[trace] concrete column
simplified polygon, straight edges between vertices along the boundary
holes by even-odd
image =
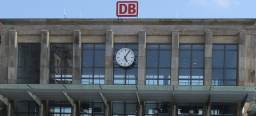
[[[241,30],[239,33],[238,49],[238,74],[237,85],[240,86],[245,86],[246,70],[246,36],[247,34],[245,30]]]
[[[9,105],[7,109],[7,116],[16,116],[16,112],[17,102],[14,100],[10,100]]]
[[[174,30],[172,33],[172,52],[171,67],[171,85],[178,85],[178,77],[179,61],[179,32]]]
[[[139,45],[138,48],[139,46],[138,51],[138,85],[145,85],[146,71],[146,31],[139,31],[139,43],[138,43]]]
[[[112,30],[107,30],[106,33],[106,47],[105,51],[106,49],[105,54],[105,84],[110,85],[114,84],[113,83],[113,60],[114,44],[114,34]]]
[[[205,102],[203,105],[203,116],[211,116],[211,104],[207,105]]]
[[[112,116],[112,101],[108,101],[108,105],[109,106],[105,107],[105,116]]]
[[[206,31],[205,34],[205,44],[204,59],[204,68],[205,66],[204,75],[204,85],[207,86],[211,86],[212,84],[212,50],[213,44],[212,46],[213,42],[212,43],[213,39],[212,41],[213,37],[213,32],[211,31]]]
[[[72,109],[72,116],[80,116],[80,112],[79,103],[78,101],[75,101],[75,103]]]
[[[11,105],[12,106],[10,102],[8,105],[7,112],[7,116],[11,116],[12,115],[11,112],[11,107],[12,109]]]
[[[18,50],[17,35],[17,31],[15,30],[10,30],[9,33],[9,52],[8,67],[8,82],[9,84],[13,84],[17,83],[17,79],[18,63]]]
[[[172,103],[171,102],[171,106],[170,115],[173,116],[178,116],[178,107],[176,102]]]
[[[50,56],[50,52],[49,37],[49,31],[47,30],[41,30],[41,46],[40,61],[40,84],[48,84],[49,82],[49,68]]]
[[[144,116],[144,112],[142,111],[144,111],[145,103],[144,101],[141,101],[141,105],[140,106],[138,102],[137,105],[137,115],[135,116]]]
[[[47,101],[46,100],[42,100],[42,103],[40,107],[39,105],[39,116],[48,116],[46,115],[47,113],[47,108],[48,110],[47,105]]]
[[[75,84],[81,84],[81,62],[82,52],[81,37],[81,31],[79,30],[74,30],[73,37],[73,62],[72,77],[72,83]]]
[[[241,107],[241,103],[237,103],[236,112],[236,116],[243,116],[242,113],[242,109],[244,108]]]

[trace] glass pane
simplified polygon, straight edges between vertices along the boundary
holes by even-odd
[[[94,68],[94,78],[105,78],[105,69],[103,68]]]
[[[29,102],[17,102],[17,111],[20,112],[28,112],[29,111],[28,107],[29,109]]]
[[[136,112],[136,105],[138,104],[126,104],[126,114],[135,114]]]
[[[61,66],[61,51],[59,50],[51,50],[50,53],[51,51],[50,56],[50,66],[59,66],[57,67]]]
[[[73,44],[63,44],[63,49],[73,49]]]
[[[231,86],[236,86],[236,81],[226,81],[225,80],[224,85]]]
[[[40,51],[38,50],[32,50],[31,53],[31,66],[34,67],[40,67]]]
[[[152,44],[147,44],[147,49],[158,49],[158,45]]]
[[[61,113],[71,113],[71,107],[62,107],[61,109]]]
[[[191,85],[203,85],[203,80],[192,80]]]
[[[190,69],[179,69],[179,79],[190,79]]]
[[[121,68],[114,68],[114,78],[125,78],[125,70]]]
[[[91,50],[83,50],[83,67],[93,67],[93,51]]]
[[[147,67],[158,67],[158,52],[156,51],[147,51]]]
[[[191,45],[180,45],[179,48],[180,46],[180,50],[190,50],[191,49]]]
[[[95,44],[95,49],[105,49],[105,44]]]
[[[127,44],[127,48],[129,48],[133,50],[135,53],[134,49],[138,49],[138,45],[136,44]]]
[[[137,73],[138,69],[136,68],[132,68],[134,69],[129,69],[127,70],[126,79],[137,79],[138,71]]]
[[[51,44],[51,49],[61,49],[62,48],[62,44]]]
[[[171,65],[171,51],[160,51],[159,62],[159,67],[170,67]]]
[[[154,114],[154,111],[153,113],[154,109],[156,109],[157,108],[157,104],[145,104],[145,114]]]
[[[213,51],[213,53],[212,60],[213,58],[212,63],[212,67],[215,68],[223,68],[224,66],[224,51]]]
[[[33,113],[38,112],[39,112],[39,109],[37,108],[39,108],[37,104],[34,102],[30,102],[30,112],[35,112]]]
[[[93,44],[83,44],[83,49],[93,49]]]
[[[124,44],[115,44],[114,47],[114,49],[118,50],[122,48],[126,48],[126,45]]]
[[[31,84],[30,79],[31,78],[26,78],[28,79],[18,79],[18,82],[16,83],[21,84]]]
[[[157,80],[146,80],[146,85],[158,85]]]
[[[203,79],[204,70],[202,69],[192,69],[192,79]]]
[[[95,50],[95,52],[94,56],[95,54],[94,59],[95,59],[94,62],[94,67],[105,67],[105,51],[101,50]]]
[[[179,80],[179,85],[190,85],[190,80]]]
[[[113,114],[124,114],[125,113],[124,110],[124,103],[115,103],[114,101],[113,106]]]
[[[230,68],[237,68],[237,51],[226,51],[225,54],[225,67]]]
[[[158,82],[160,83],[157,85],[170,85],[170,80],[159,80]]]
[[[30,76],[30,68],[23,68],[19,67],[18,70],[18,77],[25,77],[29,78]]]
[[[170,69],[159,69],[159,79],[170,79],[171,74]]]
[[[93,84],[93,79],[81,79],[81,84]]]
[[[18,45],[19,47],[19,49],[30,49],[30,44],[22,44],[24,43]]]
[[[192,67],[195,68],[203,68],[204,66],[204,51],[193,51],[192,54],[193,52],[192,57]]]
[[[226,46],[226,50],[237,50],[237,45],[226,45],[225,48]]]
[[[160,49],[171,49],[171,45],[160,45]]]
[[[219,86],[225,85],[224,84],[223,79],[213,79],[212,81],[212,85]]]
[[[62,78],[72,78],[72,68],[62,68]]]
[[[212,78],[215,79],[223,79],[223,69],[212,69]]]
[[[122,80],[114,79],[114,84],[125,84],[125,80],[124,79]]]
[[[157,73],[157,69],[148,69],[147,67],[146,75],[146,79],[157,79],[158,74]]]
[[[68,67],[72,67],[73,65],[73,51],[71,50],[63,50],[62,53],[62,66]]]
[[[82,71],[82,78],[93,78],[93,69],[91,68],[83,68]]]
[[[224,50],[224,45],[213,45],[213,50]]]
[[[30,66],[30,62],[29,59],[30,61],[29,50],[19,50],[19,57],[18,62],[18,66],[26,66],[26,67]]]
[[[236,104],[231,103],[233,104],[226,104],[225,102],[224,109],[224,115],[231,115],[235,116],[236,112]]]
[[[190,62],[191,56],[191,52],[189,51],[180,51],[179,57],[180,55],[179,62],[179,67],[184,68],[189,68],[191,63]]]
[[[94,108],[93,106],[93,112],[96,113],[104,113],[104,104],[102,103],[93,103]]]
[[[225,69],[225,79],[236,79],[237,75],[237,74],[236,71],[237,73],[236,69]]]
[[[195,50],[204,50],[204,45],[192,45],[192,49]]]
[[[36,50],[34,49],[40,50],[41,48],[41,44],[31,44],[32,46],[31,45],[32,49],[33,49]]]

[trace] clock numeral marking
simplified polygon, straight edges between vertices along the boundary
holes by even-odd
[[[135,57],[130,57],[133,58]]]
[[[118,56],[117,58],[119,58]]]

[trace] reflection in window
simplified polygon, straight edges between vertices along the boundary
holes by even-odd
[[[146,102],[145,103],[145,115],[150,116],[168,116],[170,112],[170,102],[162,102],[152,101],[148,101]]]
[[[137,102],[131,101],[113,101],[113,116],[135,116],[136,112],[136,110]]]
[[[84,84],[104,84],[105,76],[105,44],[83,44],[83,51],[82,68],[82,77],[81,83]]]
[[[237,71],[237,45],[213,45],[212,65],[212,85],[221,85],[219,86],[226,85],[230,86],[232,85],[236,85]]]
[[[73,44],[51,44],[50,49],[50,84],[71,84],[72,82],[72,74],[73,56]]]
[[[134,63],[129,67],[125,67],[125,68],[118,65],[118,62],[117,64],[115,57],[116,59],[115,55],[113,58],[114,62],[114,84],[128,84],[135,85],[137,84],[138,68],[137,60],[138,58],[138,45],[136,44],[115,44],[114,47],[115,48],[114,53],[115,53],[122,48],[128,48],[132,50],[134,52],[135,56]]]
[[[183,103],[178,103],[178,115],[181,116],[185,115],[189,115],[196,116],[194,115],[198,116],[202,116],[203,114],[203,103],[197,103],[193,102],[195,103],[190,102],[187,102]],[[193,110],[193,114],[192,112]],[[190,112],[192,113],[189,113]]]
[[[71,104],[67,101],[49,101],[49,111],[48,109],[49,113],[49,116],[70,116],[71,114],[72,108]]]
[[[18,61],[18,84],[39,84],[40,72],[40,48],[41,48],[40,44],[19,44]]]
[[[228,115],[229,116],[236,116],[236,104],[234,103],[211,103],[211,116],[224,116]]]
[[[104,116],[104,110],[105,112],[104,107],[105,109],[103,102],[101,101],[81,101],[80,104],[80,116]]]
[[[180,45],[179,58],[179,85],[203,85],[204,65],[204,45]]]
[[[147,63],[146,80],[146,84],[149,85],[170,85],[171,71],[171,45],[165,44],[147,44],[147,60],[146,65]]]
[[[18,116],[38,116],[39,114],[39,107],[35,101],[17,101],[17,112]]]

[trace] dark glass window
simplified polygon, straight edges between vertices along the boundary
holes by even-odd
[[[131,101],[113,101],[113,116],[135,116],[136,112],[136,110],[137,102]]]
[[[152,101],[148,101],[146,102],[145,103],[145,115],[148,116],[168,116],[170,112],[170,102],[162,102]]]
[[[137,83],[138,69],[138,65],[137,61],[138,57],[138,45],[136,44],[115,44],[114,46],[115,50],[114,48],[114,53],[115,53],[122,48],[128,48],[132,50],[135,55],[135,59],[133,64],[129,67],[125,67],[125,68],[118,65],[118,62],[117,64],[115,54],[113,59],[114,61],[114,84],[129,84],[136,85]]]
[[[211,103],[211,116],[224,116],[228,115],[229,116],[236,116],[236,103]]]
[[[25,101],[21,100],[23,101],[17,101],[17,116],[38,116],[39,114],[39,107],[36,102],[32,101]]]
[[[105,107],[103,102],[101,101],[87,101],[89,102],[85,101],[81,101],[80,104],[80,115],[83,116],[104,116],[104,111],[105,111],[104,109]]]
[[[204,45],[180,45],[179,56],[179,85],[203,85],[204,66]]]
[[[71,84],[72,82],[72,75],[73,57],[73,44],[51,44],[50,57],[50,84]]]
[[[203,103],[197,103],[193,102],[195,103],[191,102],[187,102],[183,103],[178,103],[178,115],[181,116],[187,115],[196,116],[203,116]],[[193,113],[189,113],[192,109],[193,111]]]
[[[19,50],[18,55],[18,84],[39,84],[40,72],[40,48],[41,48],[40,44],[19,44],[18,47]]]
[[[81,83],[84,84],[104,84],[105,76],[105,44],[83,44],[83,51],[82,68],[82,77]]]
[[[67,101],[49,101],[49,111],[48,109],[49,113],[49,116],[70,116],[71,114],[72,108],[71,104]]]
[[[236,85],[237,71],[237,45],[213,45],[212,65],[212,85],[217,85],[221,86],[225,85],[229,86]]]
[[[171,71],[171,45],[167,44],[147,44],[147,60],[146,65],[147,63],[146,80],[146,84],[149,85],[170,85]]]

